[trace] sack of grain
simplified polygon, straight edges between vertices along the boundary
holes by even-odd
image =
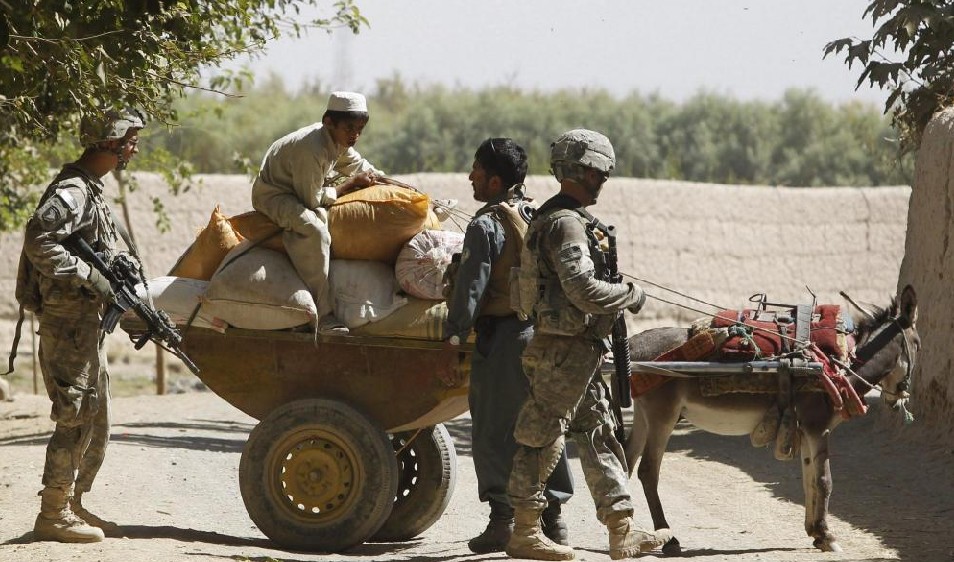
[[[408,303],[381,320],[373,323],[369,323],[352,330],[352,334],[357,335],[416,338],[439,341],[444,340],[443,323],[447,315],[447,308],[444,302],[407,297]]]
[[[330,260],[329,292],[333,299],[335,316],[350,329],[383,319],[407,303],[407,298],[398,295],[399,288],[392,267],[380,262],[361,260]]]
[[[290,328],[308,323],[315,324],[317,312],[314,299],[287,256],[275,251],[259,247],[250,248],[250,242],[246,241],[236,247],[224,258],[220,267],[214,274],[202,299],[204,310],[234,326],[240,328],[270,330]]]
[[[462,251],[464,235],[458,232],[439,230],[424,230],[407,242],[399,254],[395,264],[395,274],[402,289],[409,294],[424,299],[443,300],[444,274],[453,254]]]
[[[375,185],[341,196],[329,209],[329,230],[331,237],[331,257],[335,259],[368,260],[393,264],[405,243],[422,230],[428,217],[429,199],[427,195],[411,189],[386,185]]]
[[[156,308],[165,312],[173,323],[180,327],[185,327],[188,323],[209,285],[208,281],[171,276],[163,276],[148,280],[148,294],[142,284],[136,286],[137,297],[147,302],[151,302]],[[223,333],[227,325],[223,320],[214,316],[204,306],[199,308],[198,312],[193,319],[190,326],[210,328]],[[127,315],[136,316],[131,310]]]
[[[228,218],[229,222],[233,229],[245,239],[255,242],[260,241],[260,247],[266,248],[287,254],[282,239],[282,229],[263,214],[257,211],[250,211],[245,213]]]
[[[194,242],[178,260],[169,273],[172,276],[203,280],[209,280],[220,264],[225,255],[240,243],[244,238],[239,234],[235,232],[228,220],[217,205],[213,211],[208,225],[199,232]]]

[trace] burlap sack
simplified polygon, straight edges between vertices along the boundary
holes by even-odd
[[[254,242],[262,240],[259,246],[287,254],[282,239],[282,229],[263,214],[257,211],[250,211],[245,213],[231,217],[228,220],[234,230],[246,239]]]
[[[446,303],[442,301],[425,300],[409,297],[408,303],[377,322],[369,323],[352,330],[351,334],[358,335],[417,338],[440,341],[444,339],[443,328],[443,323],[447,315]]]
[[[331,236],[331,255],[333,259],[370,260],[393,264],[405,243],[422,230],[429,213],[429,198],[426,194],[400,187],[384,185],[376,185],[341,196],[329,209],[329,229]]]
[[[137,297],[144,300],[149,299],[155,307],[165,312],[173,323],[180,327],[184,327],[192,319],[190,326],[210,328],[223,333],[227,327],[224,321],[214,316],[202,307],[193,317],[196,308],[199,304],[209,285],[208,281],[168,276],[161,276],[148,281],[148,295],[143,285],[136,285]],[[125,314],[131,317],[135,317],[135,312],[129,311]]]
[[[217,204],[211,215],[208,225],[199,232],[194,242],[178,260],[169,273],[170,276],[180,277],[209,281],[227,253],[245,238],[235,231]]]
[[[383,319],[407,303],[407,298],[398,294],[399,290],[393,268],[383,263],[365,260],[331,260],[330,265],[329,283],[330,291],[333,296],[335,317],[350,329]]]
[[[227,322],[231,326],[240,328],[269,330],[289,328],[316,321],[317,312],[314,299],[287,256],[269,249],[257,247],[249,249],[250,242],[246,241],[235,248],[225,257],[219,270],[214,274],[202,299],[204,311]]]

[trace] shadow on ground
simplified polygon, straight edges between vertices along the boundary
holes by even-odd
[[[846,422],[832,431],[831,442],[831,465],[833,485],[829,515],[839,518],[880,538],[886,547],[896,549],[900,560],[954,562],[954,549],[949,540],[954,514],[954,466],[936,461],[928,447],[906,439],[905,433],[887,419],[883,404],[872,399],[872,408],[867,416]],[[776,496],[804,507],[799,461],[775,461],[772,448],[758,449],[752,447],[747,437],[727,437],[704,433],[681,421],[669,444],[668,451],[682,451],[690,457],[717,462],[736,467],[744,471]],[[661,478],[665,478],[666,464],[664,460]]]

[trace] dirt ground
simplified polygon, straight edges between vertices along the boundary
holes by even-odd
[[[282,550],[271,543],[249,519],[238,490],[238,465],[245,440],[255,421],[210,392],[191,392],[175,395],[114,398],[114,436],[103,468],[86,504],[95,512],[122,525],[126,536],[87,546],[32,542],[32,524],[37,511],[44,450],[51,428],[46,397],[18,394],[13,402],[0,402],[0,561],[39,562],[83,559],[106,562],[231,560],[263,562],[350,561],[379,560],[426,562],[506,559],[505,554],[471,555],[465,543],[485,526],[487,507],[477,502],[467,416],[447,423],[458,452],[458,480],[450,505],[442,518],[419,538],[407,543],[362,545],[342,554],[326,555]],[[797,464],[775,462],[769,449],[751,449],[747,439],[715,437],[683,426],[674,434],[664,466],[661,491],[669,519],[684,548],[683,557],[699,561],[883,561],[954,562],[954,455],[951,448],[937,453],[886,426],[876,413],[845,424],[833,433],[834,486],[830,522],[845,549],[844,553],[817,553],[802,528],[802,491]],[[578,560],[608,560],[606,531],[597,521],[577,462],[573,462],[578,492],[565,509]],[[650,523],[637,479],[630,484],[637,502],[637,520]],[[661,554],[646,559],[667,558]]]

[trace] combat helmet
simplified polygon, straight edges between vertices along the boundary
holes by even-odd
[[[579,171],[579,167],[593,168],[607,176],[614,169],[616,162],[614,149],[608,138],[603,134],[585,129],[575,129],[562,134],[551,145],[551,152],[550,156],[551,172],[556,176],[558,181],[562,181],[563,177],[573,177]]]
[[[124,108],[119,110],[111,109],[91,114],[84,115],[81,121],[79,139],[81,145],[85,147],[112,140],[118,140],[124,138],[130,129],[141,129],[145,127],[145,117],[140,111],[130,108]]]

